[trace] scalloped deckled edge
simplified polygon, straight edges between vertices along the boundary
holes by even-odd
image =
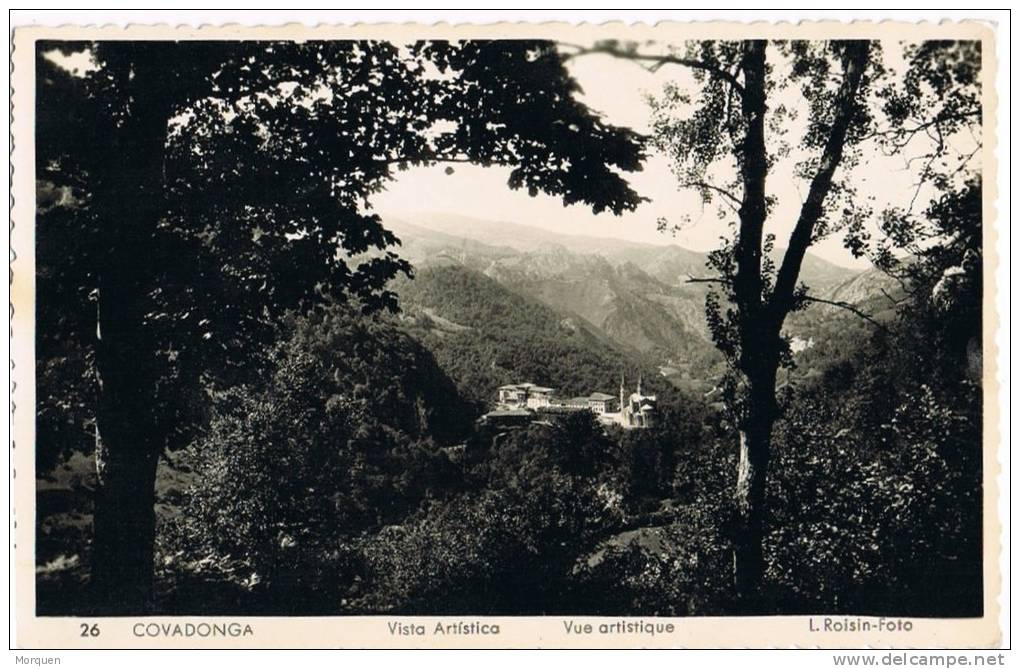
[[[984,434],[984,527],[985,627],[973,631],[986,635],[992,622],[996,637],[975,639],[976,648],[1001,642],[999,619],[1002,576],[1002,524],[997,504],[1003,470],[1000,458],[1000,372],[997,340],[1002,316],[998,310],[996,271],[999,265],[998,196],[998,97],[995,83],[998,61],[994,23],[983,19],[909,22],[897,19],[840,21],[831,19],[791,21],[669,20],[650,22],[640,21],[572,22],[557,20],[534,23],[498,21],[478,23],[355,22],[350,24],[294,23],[252,27],[240,24],[113,24],[15,27],[11,47],[11,145],[10,254],[11,381],[13,425],[34,438],[34,412],[14,411],[15,390],[34,407],[34,255],[15,253],[19,245],[31,246],[35,228],[16,227],[16,218],[33,218],[33,184],[23,182],[34,173],[27,150],[34,149],[34,139],[16,144],[33,118],[18,118],[18,107],[33,109],[28,91],[34,91],[34,40],[39,39],[302,39],[384,39],[388,40],[518,38],[552,39],[569,32],[571,41],[608,38],[676,40],[719,39],[845,39],[918,40],[950,37],[983,40],[983,147],[982,151],[984,242],[983,348]],[[64,621],[58,629],[49,623],[59,620],[34,616],[34,555],[25,553],[34,548],[35,477],[32,450],[17,450],[12,436],[11,466],[16,568],[18,590],[32,595],[16,599],[17,642],[41,648],[58,643],[68,646],[77,642]],[[291,638],[299,644],[310,638],[339,639],[335,629],[316,636],[311,630],[317,624],[344,621],[346,627],[370,621],[382,647],[402,647],[393,636],[386,644],[378,616],[306,619],[257,618],[260,636],[253,646],[279,645]],[[793,618],[804,628],[808,615],[771,618],[679,618],[678,626],[714,625],[711,635],[724,642],[707,647],[744,647],[727,628],[738,620],[742,627],[765,623],[777,627],[768,648],[805,648],[806,634],[779,626]],[[566,647],[545,641],[541,625],[559,624],[560,616],[526,619],[540,624],[533,631],[498,637],[484,647]],[[918,627],[936,625],[965,626],[972,620],[913,619]],[[32,525],[18,524],[15,508],[31,508]],[[685,636],[699,641],[687,647],[705,647],[703,629]],[[165,638],[154,647],[189,647]],[[873,648],[918,648],[922,646],[891,644]],[[359,646],[361,636],[355,633],[347,645]],[[642,636],[632,646],[641,647],[648,641]],[[914,634],[893,639],[908,643]],[[507,627],[522,626],[515,617]],[[475,644],[466,642],[450,647],[467,647]],[[612,647],[613,637],[601,640]],[[837,648],[840,638],[831,638]]]
[[[995,24],[990,20],[975,18],[908,21],[897,19],[872,20],[856,19],[844,21],[832,19],[775,20],[682,20],[668,19],[651,22],[614,20],[601,22],[552,20],[532,23],[495,20],[491,22],[458,22],[438,21],[426,24],[411,21],[403,22],[302,23],[296,22],[254,26],[236,22],[217,24],[128,23],[124,25],[109,23],[52,26],[28,25],[13,27],[13,33],[44,31],[49,39],[82,39],[81,32],[90,33],[85,39],[152,39],[155,35],[165,38],[168,31],[174,31],[173,39],[252,39],[279,40],[342,39],[385,39],[393,42],[393,33],[414,30],[414,39],[465,39],[526,37],[540,40],[556,32],[593,33],[604,39],[606,33],[688,30],[695,34],[683,39],[781,39],[785,36],[808,39],[803,33],[835,31],[817,39],[875,39],[874,32],[899,28],[916,33],[910,37],[915,40],[943,37],[947,29],[963,30],[970,27],[986,34],[994,44]],[[753,32],[753,35],[734,37],[733,32]]]

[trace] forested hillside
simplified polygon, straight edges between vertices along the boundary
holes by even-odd
[[[695,397],[676,397],[661,377],[646,375],[645,384],[664,397],[662,423],[653,430],[606,433],[583,416],[498,436],[473,432],[473,421],[500,383],[526,379],[555,386],[565,394],[614,389],[623,363],[638,371],[640,353],[620,351],[600,333],[467,268],[427,267],[398,287],[404,311],[400,316],[371,317],[338,305],[290,320],[280,331],[264,374],[213,399],[205,434],[160,467],[157,548],[161,611],[183,613],[535,613],[699,615],[731,611],[733,594],[727,578],[733,426]],[[839,338],[825,338],[797,355],[800,363],[782,393],[791,409],[777,427],[775,476],[767,494],[776,516],[765,545],[770,565],[766,585],[776,611],[970,615],[979,610],[980,444],[971,437],[980,418],[980,392],[967,365],[974,332],[949,329],[925,302],[876,328],[839,309],[830,314]],[[68,613],[65,595],[87,582],[90,506],[67,507],[94,484],[86,459],[76,455],[53,470],[40,490],[39,609],[49,614]],[[923,587],[931,572],[948,585],[936,590]]]
[[[464,267],[425,267],[413,279],[399,282],[393,287],[400,296],[403,311],[401,322],[406,329],[424,342],[464,395],[478,402],[491,402],[499,385],[527,381],[556,388],[557,392],[566,396],[601,391],[615,394],[623,374],[633,383],[641,373],[650,389],[669,393],[669,385],[658,379],[656,369],[647,363],[637,349],[627,349],[614,342],[580,317],[560,312],[508,289],[492,279]]]

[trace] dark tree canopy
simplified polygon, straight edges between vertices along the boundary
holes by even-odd
[[[146,286],[144,323],[163,378],[227,372],[268,340],[274,320],[287,309],[307,307],[325,297],[355,299],[367,309],[397,307],[386,281],[411,268],[398,254],[398,240],[371,210],[371,197],[406,167],[448,161],[511,166],[509,186],[560,196],[565,203],[587,202],[596,211],[633,209],[640,200],[619,173],[641,169],[641,137],[607,125],[573,97],[578,90],[553,46],[545,42],[502,41],[494,42],[421,42],[404,47],[384,42],[156,42],[42,43],[38,49],[38,182],[40,209],[38,241],[40,360],[55,355],[71,336],[86,346],[95,332],[96,292],[101,272],[134,263]],[[77,77],[57,64],[54,54],[90,53],[94,68]],[[155,224],[142,220],[137,207],[123,219],[109,216],[109,209],[135,205],[151,209]],[[146,142],[148,156],[125,155],[125,144]],[[155,173],[141,188],[134,182],[148,170]]]
[[[259,363],[280,318],[290,310],[304,311],[328,299],[354,301],[367,311],[398,306],[387,281],[412,269],[393,249],[399,242],[371,209],[371,199],[403,168],[449,161],[510,166],[509,187],[559,196],[565,203],[586,202],[597,211],[633,209],[640,200],[619,174],[639,169],[644,153],[639,135],[606,125],[573,97],[578,90],[552,43],[528,41],[393,44],[368,41],[256,42],[127,42],[37,43],[38,290],[37,346],[41,382],[56,387],[64,376],[96,390],[95,401],[45,392],[39,454],[61,448],[93,414],[98,478],[91,576],[99,610],[144,611],[151,603],[156,468],[160,452],[183,445],[202,421],[203,395],[222,382],[235,383]],[[92,61],[79,76],[59,66],[59,53]]]

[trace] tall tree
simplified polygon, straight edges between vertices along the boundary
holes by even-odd
[[[642,51],[647,45],[609,41],[590,47],[566,47],[572,55],[601,54],[632,60],[653,71],[668,65],[685,67],[691,71],[698,92],[672,82],[653,103],[653,143],[671,159],[681,187],[697,190],[705,203],[718,202],[724,218],[734,216],[733,234],[708,259],[715,276],[692,279],[719,286],[706,300],[707,319],[717,347],[727,356],[731,371],[724,384],[739,433],[739,456],[735,490],[734,587],[749,612],[761,610],[756,596],[765,570],[762,546],[766,523],[765,491],[773,427],[781,412],[776,393],[777,370],[792,359],[783,328],[787,316],[813,302],[826,302],[798,281],[808,247],[839,230],[845,232],[845,244],[855,256],[869,253],[887,268],[897,265],[895,250],[904,248],[904,230],[917,221],[891,211],[883,212],[879,243],[871,244],[873,212],[858,194],[850,175],[868,143],[887,154],[905,154],[912,141],[926,148],[911,160],[925,164],[918,176],[918,190],[936,180],[937,166],[953,151],[949,138],[980,119],[980,52],[975,43],[926,43],[905,48],[906,69],[891,77],[878,43],[851,40],[824,42],[771,42],[756,40],[737,42],[704,41],[658,51]],[[778,198],[767,187],[768,174],[778,161],[793,155],[799,158],[795,175],[808,185],[778,268],[770,256],[775,240],[767,227]],[[799,142],[788,142],[790,121],[806,108]],[[801,99],[792,105],[786,91],[799,84]],[[976,151],[964,157],[958,169],[964,170]]]
[[[99,484],[95,501],[92,579],[98,610],[122,614],[143,612],[152,596],[155,475],[160,453],[185,441],[202,405],[202,388],[238,377],[269,338],[274,323],[288,309],[307,309],[325,298],[355,298],[367,309],[396,307],[396,296],[386,288],[387,280],[411,269],[391,248],[399,241],[371,211],[370,198],[405,167],[446,161],[510,165],[509,187],[560,196],[565,203],[586,202],[597,211],[633,209],[640,200],[619,174],[639,169],[643,156],[640,136],[607,125],[573,97],[578,89],[552,44],[532,41],[425,42],[402,46],[384,42],[40,42],[37,49],[38,351],[40,373],[74,341],[85,351],[84,365],[94,371],[96,461]],[[60,387],[49,387],[40,396],[59,396]],[[69,62],[88,64],[72,72]]]

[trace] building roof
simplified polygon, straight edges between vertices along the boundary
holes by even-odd
[[[483,417],[499,417],[522,416],[530,416],[533,412],[526,409],[496,409],[484,415]]]
[[[523,383],[519,384],[509,384],[498,387],[498,390],[512,390],[533,392],[540,393],[550,393],[554,392],[554,388],[538,386],[532,383]]]
[[[595,392],[590,395],[588,399],[602,401],[615,399],[614,396],[599,392]]]
[[[540,391],[546,390],[550,391],[553,389],[536,386],[532,383],[520,383],[518,384],[509,384],[501,386],[497,389],[502,390],[524,390],[528,389]]]

